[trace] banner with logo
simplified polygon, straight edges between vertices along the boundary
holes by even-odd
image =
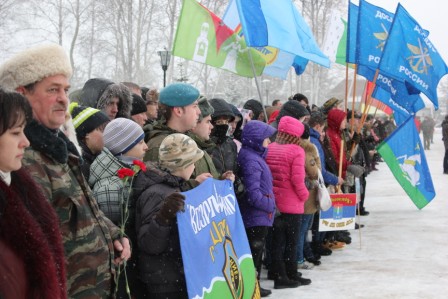
[[[356,193],[350,193],[348,194],[330,194],[332,202],[332,206],[329,210],[325,211],[320,211],[319,231],[326,231],[349,230],[355,228],[356,206]]]
[[[252,257],[245,230],[231,181],[208,179],[198,187],[183,193],[186,197],[185,212],[177,214],[180,241],[189,298],[239,298],[260,298],[259,289]]]

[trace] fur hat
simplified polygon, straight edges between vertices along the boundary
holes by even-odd
[[[109,104],[112,98],[118,97],[119,99],[118,108],[118,112],[115,118],[130,118],[131,114],[132,100],[132,95],[129,89],[124,84],[120,83],[114,83],[109,85],[108,85],[104,91],[101,95],[96,105],[96,108],[102,110]]]
[[[84,106],[80,106],[75,102],[69,105],[69,111],[72,117],[73,121],[73,125],[76,131],[77,138],[80,139],[84,138],[86,135],[102,125],[110,121],[106,114],[99,110],[94,108]]]
[[[161,90],[159,97],[160,103],[170,107],[182,107],[187,106],[191,104],[195,101],[198,100],[200,95],[198,90],[190,84],[182,83],[174,83],[167,86]]]
[[[231,108],[227,102],[223,99],[218,98],[214,98],[210,100],[209,101],[210,105],[213,107],[214,111],[212,115],[212,120],[216,120],[218,118],[223,116],[228,117],[230,118],[230,122],[234,120],[235,116]]]
[[[72,68],[68,56],[63,48],[56,44],[48,44],[29,48],[15,55],[0,66],[0,85],[5,89],[13,91],[20,86],[25,86],[51,76],[58,75],[64,75],[69,79],[72,75]]]
[[[184,169],[190,165],[194,163],[203,157],[204,153],[203,151],[199,149],[195,141],[188,136],[184,134],[179,133],[175,133],[167,136],[162,142],[159,149],[159,160],[160,166],[167,169],[171,172],[180,169]]]
[[[289,100],[283,105],[282,105],[279,113],[277,117],[277,123],[282,117],[287,116],[289,116],[294,118],[299,119],[305,116],[309,115],[309,111],[301,104],[297,101],[293,100]]]
[[[132,106],[131,115],[134,115],[146,112],[147,110],[146,103],[141,96],[140,96],[136,94],[132,94]]]
[[[118,156],[127,152],[133,148],[138,143],[144,138],[144,133],[142,128],[138,124],[131,120],[124,118],[116,118],[109,123],[106,127],[103,134],[104,142],[105,146],[113,155]]]
[[[201,116],[200,114],[198,121],[202,121],[202,119],[214,113],[214,108],[210,105],[206,97],[201,96],[199,101],[198,102],[198,106],[201,112]]]

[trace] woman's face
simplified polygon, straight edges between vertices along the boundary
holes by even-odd
[[[11,128],[6,130],[0,137],[0,170],[4,172],[8,172],[15,171],[21,168],[22,164],[22,160],[25,148],[29,146],[29,142],[24,133],[25,122],[20,121],[15,125]]]

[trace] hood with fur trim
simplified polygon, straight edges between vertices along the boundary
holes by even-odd
[[[79,101],[80,104],[101,110],[109,103],[112,98],[117,97],[119,98],[118,111],[116,118],[122,117],[123,118],[130,118],[132,106],[132,95],[129,89],[124,85],[120,83],[115,83],[110,80],[102,78],[92,78],[87,81],[82,89],[82,92]]]

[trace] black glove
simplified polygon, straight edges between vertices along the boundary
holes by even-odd
[[[361,140],[361,134],[356,132],[354,132],[352,139],[352,140],[355,144],[359,144]]]
[[[156,219],[159,224],[164,225],[169,225],[173,221],[176,216],[177,212],[184,210],[185,202],[185,196],[177,192],[176,192],[167,196],[164,201],[160,210],[156,215]]]

